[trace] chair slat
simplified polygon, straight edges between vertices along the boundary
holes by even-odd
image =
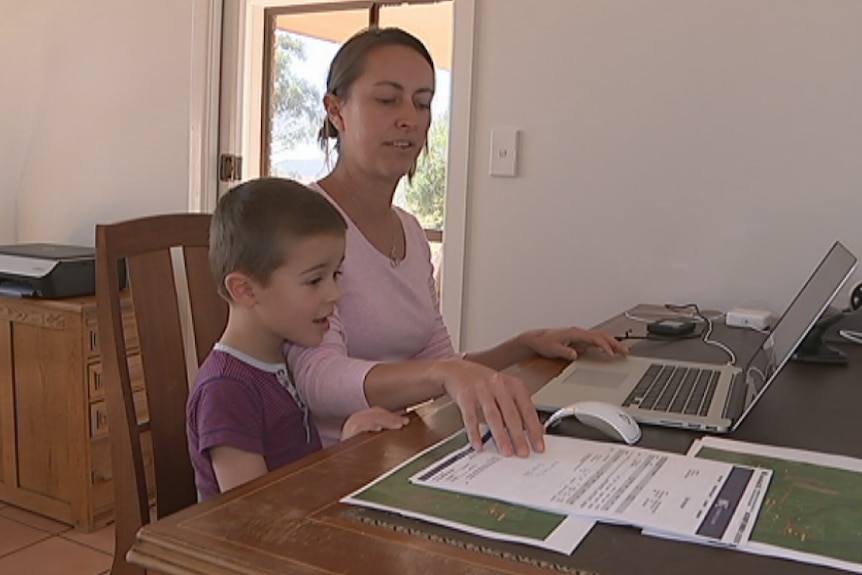
[[[193,322],[195,326],[195,339],[198,363],[202,362],[220,336],[227,321],[227,306],[222,300],[215,288],[215,283],[210,272],[208,256],[208,248],[197,247],[184,248],[184,259],[191,305]]]
[[[185,408],[188,396],[189,383],[187,378],[185,350],[170,250],[137,255],[127,259],[133,303],[135,311],[141,350],[147,350],[141,356],[142,370],[145,382],[158,382],[158,386],[146,386],[149,413],[158,413],[160,417],[150,418],[156,481],[156,486],[172,484],[172,489],[157,494],[156,504],[157,518],[172,513],[188,505],[182,496],[175,496],[194,489],[194,478],[187,452],[187,442],[185,430]]]

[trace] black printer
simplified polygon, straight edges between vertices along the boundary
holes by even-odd
[[[30,243],[0,246],[0,296],[23,297],[34,297],[51,299],[95,294],[95,249],[87,247],[38,243]]]

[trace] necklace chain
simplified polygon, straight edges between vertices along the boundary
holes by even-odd
[[[388,254],[388,258],[392,267],[396,267],[402,262],[398,257],[398,239],[401,228],[401,221],[394,207],[390,207],[390,212],[392,219],[391,247]],[[344,187],[340,182],[331,177],[329,183],[335,183],[342,196],[346,198],[354,207],[359,213],[368,213],[367,209],[352,195],[346,192]]]
[[[401,261],[397,258],[398,244],[398,235],[400,228],[400,219],[393,208],[391,212],[394,217],[394,220],[392,230],[392,246],[389,255],[390,262],[392,267],[396,267]]]

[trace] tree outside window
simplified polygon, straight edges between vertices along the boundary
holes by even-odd
[[[269,175],[292,178],[307,183],[322,177],[328,170],[326,154],[318,147],[317,136],[323,120],[322,96],[325,89],[326,67],[339,45],[276,29],[273,54],[272,90],[269,103],[270,113],[270,142]],[[419,155],[417,171],[411,183],[404,179],[395,196],[395,203],[414,214],[426,230],[443,230],[449,122],[448,102],[441,102],[436,96],[431,108],[444,107],[443,111],[434,116],[428,137],[427,149]],[[437,74],[446,91],[444,95],[448,99],[448,71],[438,69]],[[332,149],[329,161],[334,162],[336,153]]]

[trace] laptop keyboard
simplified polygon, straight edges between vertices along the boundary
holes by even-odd
[[[653,363],[646,371],[638,383],[623,403],[623,406],[631,406],[654,411],[706,416],[719,379],[719,371]]]

